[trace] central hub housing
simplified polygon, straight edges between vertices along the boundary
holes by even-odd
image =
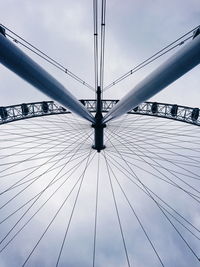
[[[104,141],[104,129],[106,126],[106,124],[102,122],[103,118],[102,113],[102,107],[101,94],[101,90],[99,86],[97,89],[97,97],[96,108],[95,123],[91,125],[94,129],[94,144],[92,147],[92,148],[97,150],[97,152],[99,152],[103,149],[105,148]]]

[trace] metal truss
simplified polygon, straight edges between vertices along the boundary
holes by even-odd
[[[192,124],[195,125],[200,126],[200,119],[199,108],[195,108],[183,106],[180,106],[175,104],[171,104],[152,102],[144,102],[137,107],[127,113],[132,114],[145,115],[171,119]],[[71,113],[70,111],[57,104],[52,101],[42,101],[44,102],[29,103],[25,103],[17,105],[8,106],[0,107],[0,124],[8,123],[14,121],[36,117],[52,115]],[[106,113],[112,109],[113,107],[119,100],[102,100],[102,112]],[[96,100],[86,99],[88,100],[79,100],[85,106],[88,111],[92,112],[96,112]]]
[[[4,107],[0,107],[0,124],[8,123],[11,122],[19,120],[31,118],[36,117],[52,115],[70,113],[67,109],[60,106],[52,101],[42,101],[44,102],[26,103]]]

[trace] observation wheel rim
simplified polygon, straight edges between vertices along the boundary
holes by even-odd
[[[147,101],[141,104],[130,111],[126,114],[131,114],[151,116],[160,118],[169,119],[191,124],[193,125],[200,126],[200,113],[199,108],[195,107],[191,107],[174,104]],[[53,101],[43,101],[37,102],[24,103],[8,106],[0,106],[0,125],[16,121],[37,117],[54,115],[65,114],[70,114],[71,111],[58,104]],[[86,107],[89,112],[94,113],[96,112],[96,99],[80,99],[79,101]],[[106,113],[120,100],[108,99],[103,99],[102,102],[102,113]]]

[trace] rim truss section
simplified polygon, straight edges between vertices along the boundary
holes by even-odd
[[[62,107],[57,104],[54,103],[54,101],[42,101],[44,102],[24,103],[18,105],[14,105],[10,106],[0,107],[0,124],[3,124],[8,123],[14,121],[31,118],[36,117],[51,115],[60,114],[70,113],[67,109]]]
[[[188,123],[195,125],[200,126],[200,115],[199,108],[195,108],[173,104],[160,103],[156,102],[144,102],[127,113],[133,114],[153,116],[176,120]],[[0,124],[2,124],[18,120],[25,119],[42,116],[71,113],[70,111],[63,107],[57,104],[53,101],[42,101],[44,102],[26,103],[16,105],[0,107]],[[96,112],[96,100],[88,99],[81,99],[80,102],[85,106],[88,111],[92,112]],[[102,112],[104,113],[109,111],[119,100],[102,100]]]
[[[177,105],[175,104],[171,104],[152,102],[144,102],[135,108],[131,111],[128,113],[135,114],[154,116],[165,118],[172,119],[192,124],[200,126],[200,123],[199,108],[195,108]]]

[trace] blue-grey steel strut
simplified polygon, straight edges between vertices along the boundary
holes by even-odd
[[[41,67],[5,37],[4,33],[1,27],[0,36],[0,62],[5,66],[25,80],[47,95],[53,99],[57,101],[69,109],[73,112],[85,119],[93,123],[95,121],[93,116],[73,95],[61,84]]]
[[[103,119],[104,124],[105,123],[126,113],[139,105],[172,83],[193,68],[200,63],[200,35],[193,35],[196,37],[192,41],[187,44],[154,71],[137,85],[126,95],[107,113]]]

